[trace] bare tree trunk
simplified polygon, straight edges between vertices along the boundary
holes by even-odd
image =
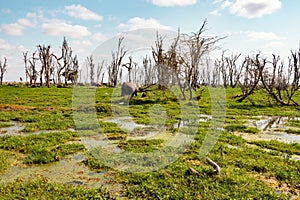
[[[215,170],[215,172],[218,174],[216,175],[221,175],[221,169],[218,164],[213,161],[208,157],[206,157],[206,160],[208,164],[212,166]]]
[[[90,72],[89,74],[90,80],[90,84],[93,85],[95,84],[94,79],[94,74],[95,64],[93,63],[93,59],[92,55],[88,57],[87,58],[87,64],[89,68]]]
[[[116,87],[118,82],[118,77],[121,64],[122,66],[122,61],[127,51],[125,49],[123,45],[123,42],[124,38],[125,37],[121,36],[118,41],[117,51],[113,51],[112,54],[112,62],[109,68],[109,78],[110,84],[111,84],[115,87]]]
[[[52,53],[50,51],[50,45],[46,46],[48,47],[39,45],[37,47],[39,52],[39,56],[42,66],[41,70],[40,71],[40,86],[44,85],[43,84],[43,75],[45,75],[45,79],[47,87],[49,88],[50,86],[50,76],[52,61]]]
[[[7,59],[5,56],[4,59],[3,64],[1,60],[0,62],[0,85],[4,84],[3,83],[4,75],[6,73],[7,69]]]
[[[245,74],[243,83],[240,86],[243,92],[242,97],[237,100],[239,102],[241,102],[251,95],[255,90],[260,80],[260,75],[264,68],[266,63],[266,59],[262,59],[262,61],[260,61],[260,54],[258,54],[254,57],[256,58],[250,58],[249,56],[245,57],[245,58],[242,65],[245,67]]]
[[[127,68],[128,74],[128,82],[129,82],[133,81],[131,79],[131,75],[133,67],[133,63],[131,55],[129,58],[129,62],[125,64],[121,65],[126,68]]]
[[[105,63],[105,60],[102,60],[101,64],[98,63],[97,69],[96,82],[99,83],[101,74]]]

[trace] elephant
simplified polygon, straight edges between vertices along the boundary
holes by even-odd
[[[122,85],[121,92],[122,90],[122,94],[120,95],[125,96],[129,95],[130,97],[131,99],[132,97],[137,95],[137,91],[138,92],[142,91],[142,87],[140,87],[140,85],[136,83],[126,82],[125,81]]]

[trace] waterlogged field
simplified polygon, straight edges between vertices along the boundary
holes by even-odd
[[[221,175],[216,174],[213,167],[207,163],[205,157],[199,157],[200,150],[208,134],[213,134],[211,127],[214,113],[208,88],[203,88],[196,93],[202,96],[198,102],[181,101],[170,91],[157,91],[154,87],[142,98],[140,94],[128,103],[127,98],[116,95],[119,89],[107,88],[96,88],[92,106],[85,104],[84,98],[89,98],[88,94],[81,93],[78,107],[73,106],[73,88],[33,88],[10,86],[0,86],[0,199],[142,199],[300,199],[300,107],[275,105],[275,102],[269,102],[268,96],[262,91],[258,91],[252,98],[256,105],[248,101],[239,103],[232,97],[241,93],[238,89],[226,89],[226,105],[222,105],[226,113],[223,126],[214,130],[220,132],[220,136],[207,156],[221,167]],[[183,148],[180,154],[169,164],[155,167],[161,157],[165,157],[164,162],[168,163],[173,151],[181,141],[173,139],[180,129],[181,138],[187,139],[193,134],[193,140]],[[138,155],[141,157],[117,157],[120,152],[129,152],[125,155]],[[94,148],[104,143],[103,134],[108,141],[103,149]],[[73,120],[76,108],[82,118]],[[139,173],[129,172],[135,170],[135,165],[141,165]],[[300,92],[295,97],[296,102],[300,103]],[[146,155],[155,155],[150,159],[145,159]],[[165,145],[171,143],[170,148],[163,149]],[[185,129],[189,124],[192,129]],[[126,160],[128,166],[123,165]]]

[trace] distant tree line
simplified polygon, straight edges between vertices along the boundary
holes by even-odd
[[[73,55],[73,51],[69,46],[65,37],[61,49],[61,54],[57,55],[52,52],[50,44],[49,46],[42,45],[37,45],[37,50],[31,54],[33,55],[31,57],[27,52],[23,52],[23,57],[25,69],[26,81],[31,85],[36,85],[38,77],[39,79],[39,83],[41,87],[44,83],[50,88],[50,82],[60,85],[67,85],[70,80],[72,84],[76,84],[78,79],[78,75],[79,65],[77,56]]]
[[[28,51],[23,53],[26,78],[26,82],[30,85],[41,85],[45,84],[49,87],[51,82],[59,85],[78,84],[103,85],[108,85],[114,87],[120,84],[124,77],[123,69],[127,71],[128,82],[138,82],[146,86],[157,84],[159,89],[163,90],[174,85],[178,86],[181,92],[183,99],[193,99],[194,92],[202,85],[207,85],[215,87],[221,86],[234,88],[239,87],[243,93],[236,96],[237,101],[241,102],[248,98],[254,105],[256,103],[250,97],[259,89],[263,89],[267,92],[269,99],[273,99],[278,103],[282,105],[298,105],[293,98],[295,92],[299,89],[300,69],[300,47],[298,51],[291,51],[287,65],[279,56],[274,54],[271,58],[267,58],[260,54],[243,56],[239,53],[226,55],[226,51],[222,51],[220,57],[213,60],[209,59],[209,54],[218,47],[216,44],[226,37],[212,36],[205,36],[207,21],[205,20],[199,30],[194,33],[186,34],[178,32],[172,43],[168,46],[165,45],[164,37],[157,33],[155,44],[152,48],[151,55],[145,55],[140,64],[130,56],[126,58],[128,50],[124,47],[125,36],[119,37],[116,47],[111,54],[111,61],[103,60],[96,64],[92,55],[86,58],[86,75],[81,74],[83,69],[79,70],[79,65],[77,57],[69,46],[65,37],[64,39],[59,56],[52,52],[50,45],[37,45],[37,50],[30,55]],[[3,77],[7,69],[7,61],[6,57],[2,63],[0,60],[0,80],[2,85]],[[90,80],[82,81],[83,76]],[[107,82],[104,81],[104,77],[107,77]]]

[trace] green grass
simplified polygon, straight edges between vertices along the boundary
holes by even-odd
[[[106,190],[102,188],[96,189],[87,189],[82,187],[78,187],[64,184],[53,183],[49,182],[49,180],[45,178],[39,178],[39,179],[27,182],[17,181],[15,183],[9,184],[0,185],[0,199],[4,200],[19,199],[30,199],[34,200],[47,199],[60,199],[64,200],[71,199],[100,199],[98,200],[107,199],[114,199],[110,195]]]
[[[245,125],[235,124],[231,124],[229,125],[228,125],[224,128],[228,131],[233,132],[238,132],[253,133],[258,133],[259,131],[260,130],[254,127],[249,127]]]
[[[122,184],[122,196],[126,199],[289,199],[300,190],[300,162],[282,157],[282,153],[290,155],[300,155],[300,144],[287,144],[276,141],[259,141],[249,142],[231,132],[250,133],[257,134],[260,130],[245,125],[246,121],[261,115],[276,116],[299,117],[300,106],[281,106],[269,101],[265,91],[261,90],[255,92],[250,98],[256,103],[253,106],[249,98],[239,104],[233,96],[241,94],[241,90],[228,88],[226,92],[227,101],[225,106],[226,114],[224,129],[215,145],[208,155],[213,160],[221,166],[221,176],[216,176],[212,167],[208,165],[204,158],[199,158],[199,151],[210,126],[210,122],[200,122],[194,140],[178,159],[161,169],[146,173],[125,173],[112,168],[101,162],[90,152],[85,152],[88,156],[82,163],[96,172],[106,172],[114,178],[109,183]],[[38,130],[56,130],[60,132],[43,133],[39,135],[11,136],[0,137],[0,173],[4,173],[14,164],[12,159],[17,159],[29,167],[33,164],[38,165],[55,162],[66,156],[77,152],[87,150],[78,141],[80,136],[96,136],[99,125],[95,126],[94,122],[99,123],[102,132],[118,147],[123,150],[140,154],[142,159],[148,153],[160,149],[164,143],[163,139],[140,140],[128,139],[127,132],[118,127],[116,123],[104,122],[107,118],[117,116],[126,116],[126,110],[136,123],[161,125],[165,127],[166,132],[176,133],[177,129],[172,126],[180,119],[183,118],[193,124],[194,113],[212,114],[209,90],[204,87],[196,109],[195,102],[183,101],[169,90],[163,91],[155,90],[156,86],[151,87],[146,98],[134,97],[129,103],[128,107],[122,104],[127,98],[113,95],[121,89],[107,88],[96,88],[95,108],[97,117],[95,121],[87,116],[78,127],[78,133],[65,130],[75,127],[72,109],[72,88],[37,88],[0,86],[0,127],[7,127],[12,120],[25,124],[24,133],[34,132]],[[25,181],[18,179],[12,183],[0,184],[0,199],[107,199],[112,198],[104,188],[91,189],[52,182],[44,178],[35,180]],[[278,188],[270,186],[268,179],[273,179],[280,185],[286,185],[290,192],[286,194],[276,194]],[[299,120],[289,120],[286,125],[299,127]],[[300,92],[295,95],[295,101],[300,103]],[[81,105],[82,117],[88,107]],[[287,132],[297,134],[297,129],[290,128]],[[186,116],[182,113],[182,109],[193,114]],[[182,134],[191,134],[188,129],[183,129]],[[224,153],[224,159],[220,154],[221,146]],[[274,150],[269,152],[264,149]],[[199,173],[193,172],[191,168]]]
[[[300,127],[300,120],[290,120],[285,124],[289,126]]]
[[[300,130],[298,129],[288,129],[284,131],[287,133],[290,134],[300,134]]]
[[[13,124],[9,123],[1,123],[0,121],[0,128],[5,128],[13,126]]]
[[[284,153],[300,155],[300,144],[296,143],[288,144],[274,140],[270,140],[272,141],[254,141],[250,143],[266,148],[276,150]]]
[[[164,141],[160,139],[154,139],[150,140],[128,140],[125,142],[120,143],[118,146],[120,148],[127,151],[131,151],[137,153],[147,153],[156,150],[161,146]]]
[[[11,152],[5,151],[1,149],[0,150],[0,174],[5,172],[9,167],[10,163],[10,158],[12,155],[12,153]]]
[[[78,137],[76,133],[68,132],[61,132],[57,133],[45,134],[26,136],[28,137],[16,136],[8,136],[0,137],[0,148],[12,152],[21,153],[25,155],[24,163],[29,164],[44,164],[49,163],[60,160],[64,156],[83,150],[84,146],[80,144],[64,144],[68,141],[74,140]]]

